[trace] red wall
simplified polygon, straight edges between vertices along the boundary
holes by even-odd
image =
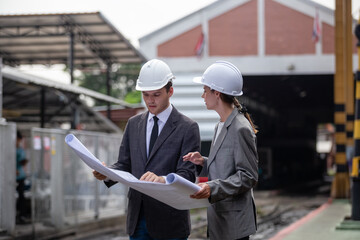
[[[184,57],[195,56],[195,47],[199,38],[200,38],[202,31],[201,25],[196,27],[182,34],[159,45],[157,49],[159,58],[160,57]]]
[[[257,55],[258,36],[257,29],[257,0],[252,0],[244,4],[209,20],[208,24],[209,28],[208,44],[209,56],[236,56]],[[312,39],[313,17],[309,16],[287,7],[272,0],[265,0],[265,55],[292,55],[315,54],[315,44]],[[198,26],[173,38],[159,45],[157,49],[159,57],[188,57],[195,56],[195,46],[202,32],[201,26]],[[321,31],[322,50],[324,54],[333,54],[335,46],[334,31],[334,27],[322,22]],[[353,36],[354,53],[357,52],[356,45],[357,41],[355,36]]]
[[[330,24],[322,23],[322,34],[321,38],[322,44],[322,50],[324,54],[330,54],[334,53],[335,45],[335,34],[334,27],[329,25]]]
[[[209,56],[234,56],[253,55],[257,55],[257,45],[258,41],[257,28],[257,1],[253,0],[229,11],[219,16],[214,18],[209,21]]]
[[[301,54],[315,54],[315,45],[312,39],[313,18],[291,9],[273,1],[266,0],[265,3],[265,31],[266,35],[265,40],[266,55],[278,55]]]

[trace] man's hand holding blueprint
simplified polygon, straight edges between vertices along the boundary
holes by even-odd
[[[141,181],[128,172],[112,169],[103,165],[100,160],[95,157],[73,134],[70,134],[65,137],[65,141],[85,163],[92,169],[106,176],[113,181],[119,182],[138,191],[150,196],[177,209],[182,210],[205,207],[210,205],[207,199],[193,199],[189,196],[200,190],[200,187],[184,178],[174,173],[168,174],[166,177],[166,184],[154,182]]]

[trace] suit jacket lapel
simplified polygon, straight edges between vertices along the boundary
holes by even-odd
[[[215,158],[216,154],[218,151],[227,133],[227,128],[224,124],[224,126],[221,131],[219,135],[214,143],[214,144],[211,148],[207,166],[209,169],[210,164],[212,163]]]
[[[215,127],[215,132],[212,139],[211,146],[212,148],[215,143],[215,139],[218,129],[219,123],[217,123]]]
[[[147,161],[148,164],[150,161],[159,148],[163,143],[170,135],[176,128],[176,124],[178,117],[178,112],[173,106],[173,109],[169,117],[162,130],[155,143]]]
[[[139,146],[141,152],[142,158],[144,161],[145,162],[147,158],[146,143],[146,128],[147,124],[148,112],[145,113],[141,115],[141,121],[139,121],[138,126]]]
[[[224,124],[224,125],[214,144],[215,137],[215,133],[214,135],[213,142],[214,145],[211,147],[210,152],[208,159],[208,163],[207,166],[209,170],[209,167],[214,160],[217,153],[224,139],[227,134],[228,128],[235,117],[237,115],[238,111],[237,109],[234,109]],[[216,131],[218,126],[218,124],[216,127]]]

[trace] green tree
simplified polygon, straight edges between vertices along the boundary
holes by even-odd
[[[141,68],[141,64],[121,64],[117,65],[113,64],[110,75],[110,83],[111,87],[110,96],[120,99],[130,103],[141,103],[141,93],[135,90],[136,81]],[[91,68],[91,70],[83,71],[81,75],[75,79],[79,86],[87,88],[107,95],[106,80],[106,69]],[[104,105],[104,103],[96,100],[95,105]]]

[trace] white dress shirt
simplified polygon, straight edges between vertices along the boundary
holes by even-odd
[[[219,122],[217,128],[215,137],[214,142],[214,146],[215,144],[215,143],[224,125],[224,122]]]
[[[162,112],[157,115],[156,115],[158,118],[158,136],[159,136],[164,126],[170,115],[173,108],[171,104],[169,104],[169,107],[168,107]],[[149,151],[150,139],[152,130],[154,123],[153,117],[156,116],[155,115],[149,112],[148,119],[147,119],[146,138],[146,142],[147,156],[149,156]]]

